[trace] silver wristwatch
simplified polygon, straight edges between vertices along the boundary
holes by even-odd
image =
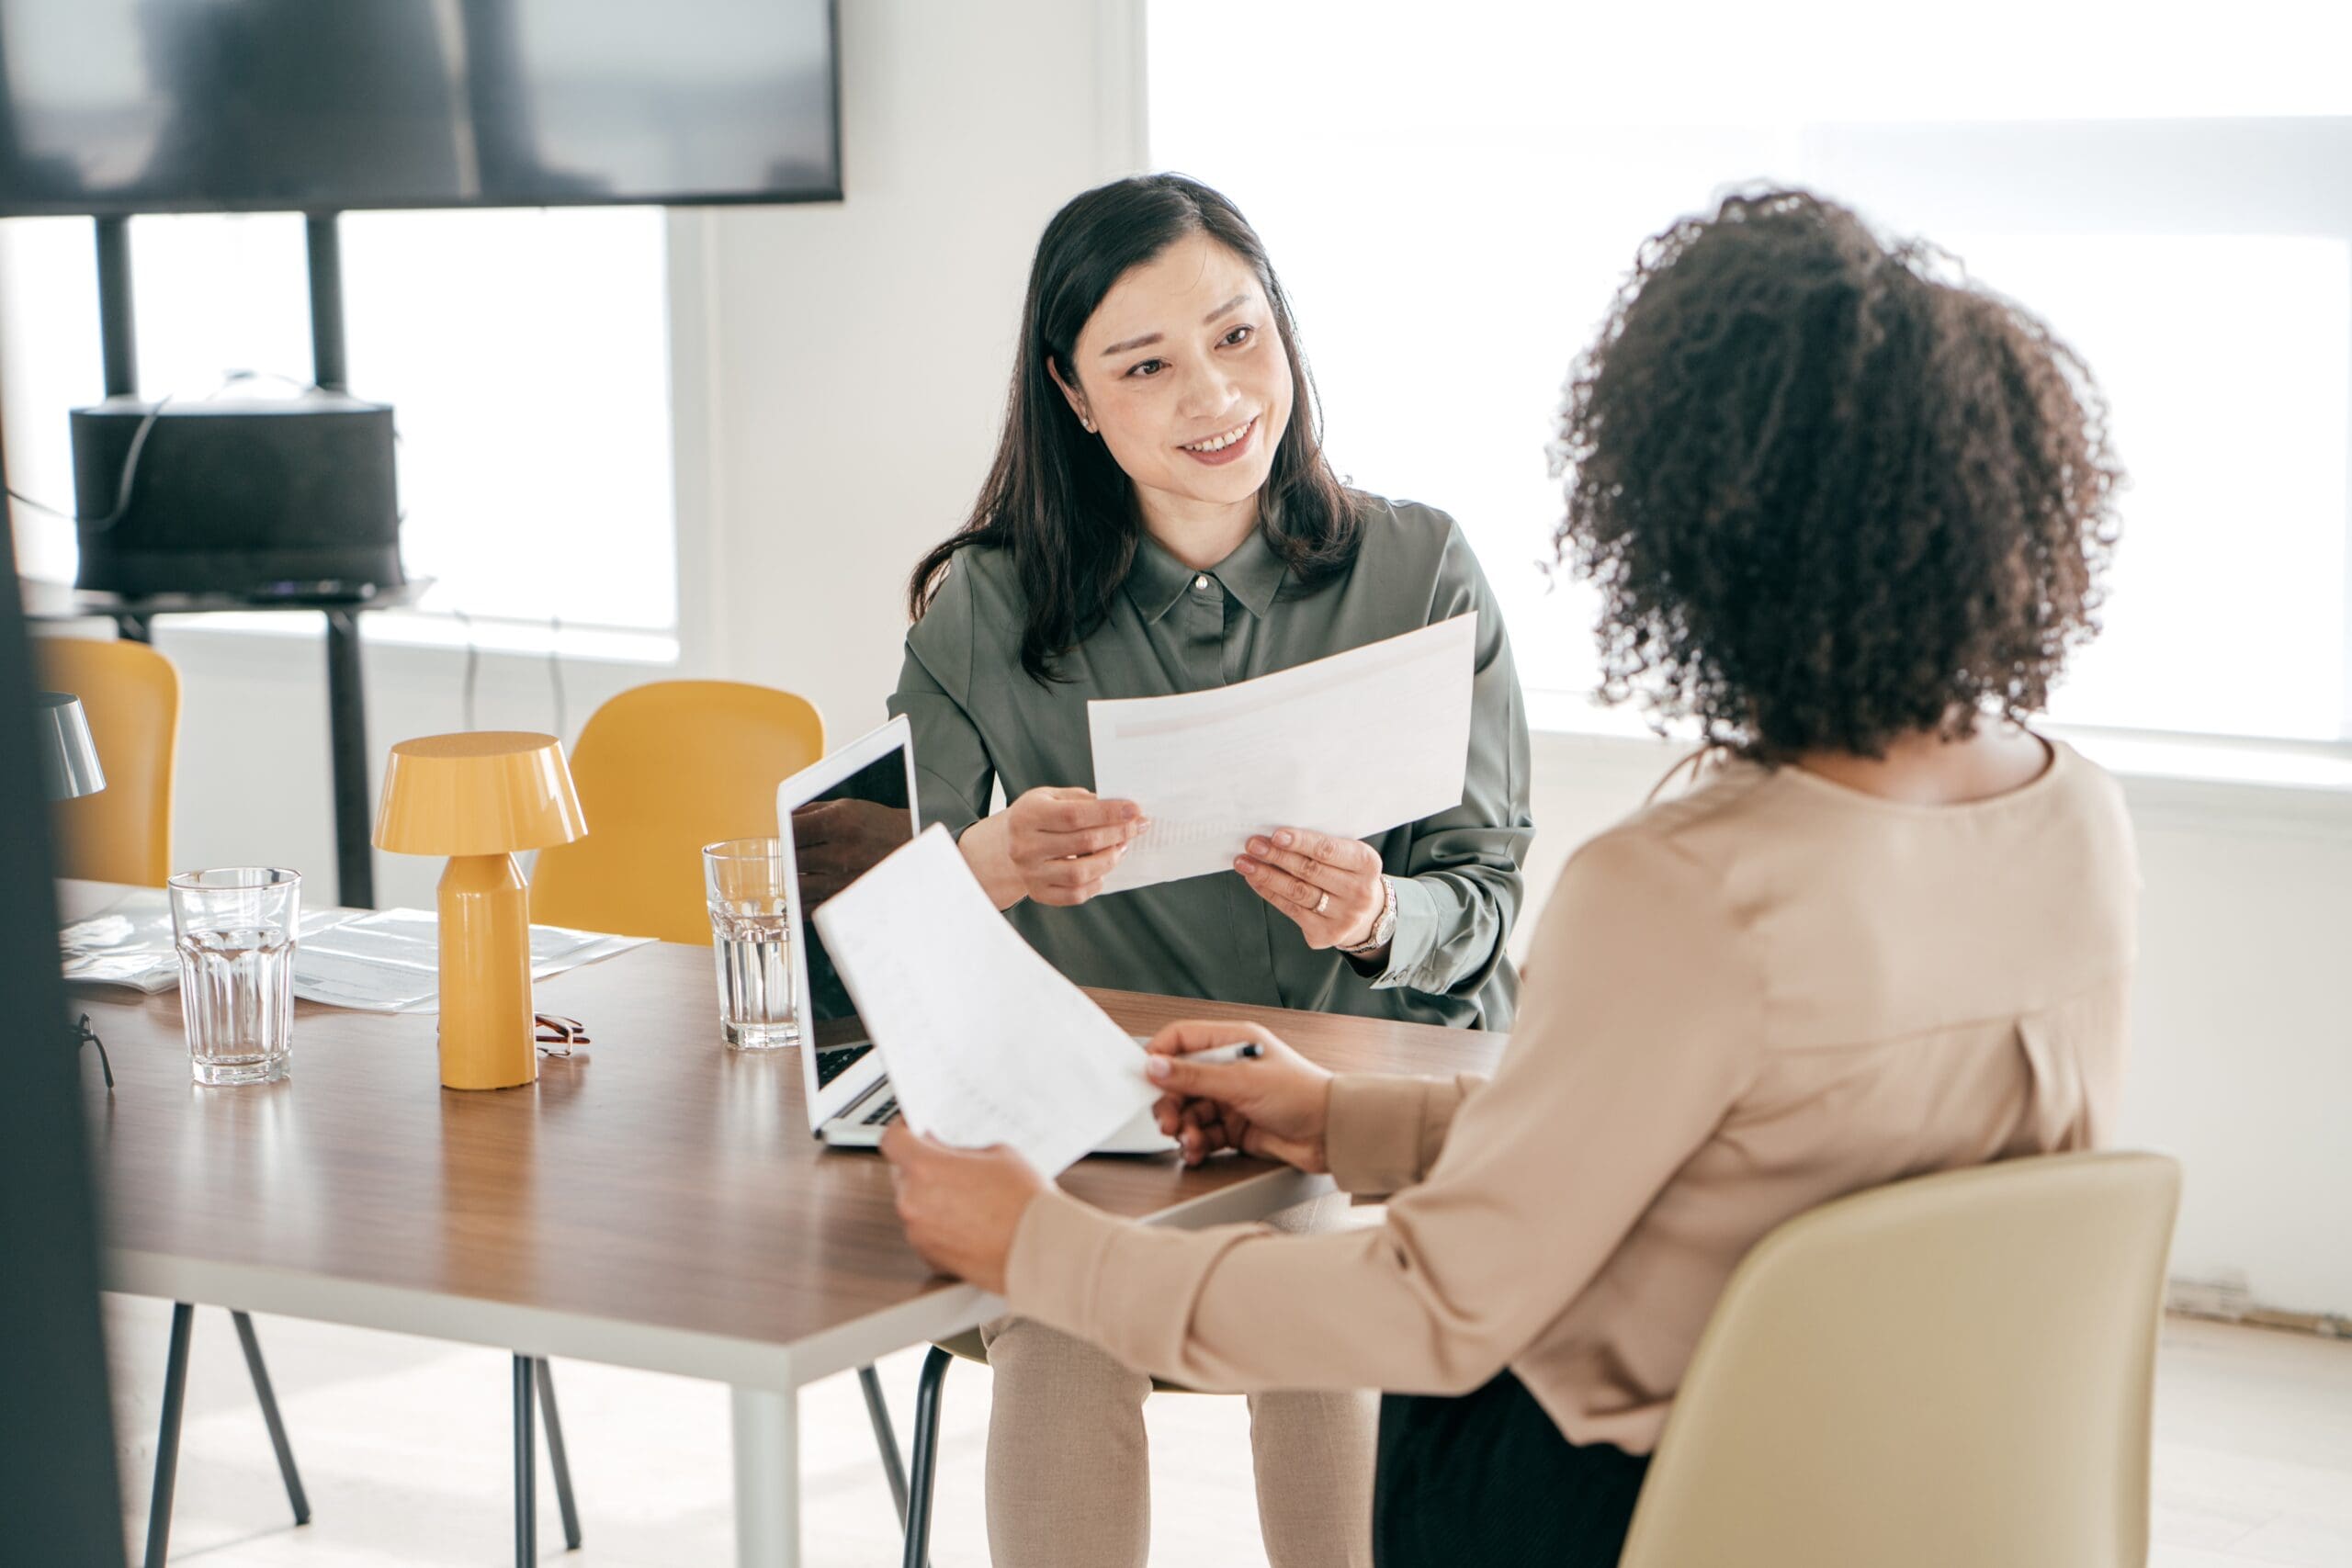
[[[1360,945],[1340,949],[1344,954],[1353,957],[1369,957],[1390,944],[1396,926],[1397,902],[1395,880],[1384,874],[1382,878],[1384,895],[1382,907],[1374,920],[1369,938]]]

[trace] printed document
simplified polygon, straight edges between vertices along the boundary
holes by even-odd
[[[303,930],[295,953],[293,991],[303,999],[351,1010],[391,1012],[429,1011],[437,1009],[438,930],[435,911],[397,908],[374,913],[336,912],[338,919],[322,930]],[[529,927],[531,978],[536,982],[647,943],[648,940],[534,924]]]
[[[1463,799],[1470,735],[1476,619],[1474,613],[1284,671],[1224,687],[1171,696],[1088,703],[1096,795],[1139,803],[1149,824],[1102,884],[1106,894],[1231,869],[1250,836],[1288,827],[1359,839],[1449,809]]]
[[[299,998],[345,1009],[387,1012],[430,1011],[437,1006],[437,918],[434,911],[397,908],[372,913],[338,908],[304,910],[298,929],[292,989]],[[164,889],[140,889],[61,931],[63,978],[73,983],[128,987],[151,996],[177,987],[180,974],[168,895]],[[647,940],[534,924],[530,929],[532,979],[539,981],[646,943]]]
[[[944,829],[935,826],[896,851],[813,913],[818,931],[884,1060],[903,1115],[912,1127],[957,1147],[1012,1146],[1049,1179],[1076,1161],[1157,1099],[1135,1041],[1023,940],[991,904]]]

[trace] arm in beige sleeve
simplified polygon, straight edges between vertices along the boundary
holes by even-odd
[[[1343,1191],[1361,1196],[1386,1196],[1422,1181],[1442,1148],[1455,1115],[1466,1097],[1486,1081],[1476,1075],[1461,1075],[1451,1080],[1382,1074],[1342,1074],[1332,1079],[1326,1124],[1326,1156],[1334,1180]]]
[[[1723,895],[1702,868],[1637,828],[1613,831],[1582,848],[1562,876],[1536,939],[1527,1004],[1495,1080],[1464,1096],[1428,1178],[1394,1200],[1380,1228],[1298,1236],[1238,1226],[1181,1234],[1129,1224],[1054,1191],[1033,1202],[1014,1239],[1006,1293],[1014,1311],[1092,1340],[1129,1365],[1205,1390],[1358,1388],[1451,1394],[1480,1386],[1518,1355],[1581,1292],[1681,1164],[1703,1143],[1753,1077],[1760,988]]]

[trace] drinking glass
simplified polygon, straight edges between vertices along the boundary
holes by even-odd
[[[788,950],[789,933],[785,882],[790,872],[782,840],[771,838],[728,840],[706,846],[703,852],[724,1040],[730,1048],[751,1051],[775,1049],[799,1043],[799,1024]]]
[[[171,876],[168,886],[181,977],[181,1002],[194,1081],[202,1086],[227,1086],[279,1081],[289,1071],[293,1006],[292,981],[299,915],[300,874],[288,869],[246,867],[197,871]]]

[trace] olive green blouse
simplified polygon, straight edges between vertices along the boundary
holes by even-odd
[[[1036,786],[1093,786],[1087,701],[1193,692],[1267,674],[1471,612],[1478,615],[1472,736],[1461,805],[1370,839],[1397,886],[1397,919],[1385,969],[1367,976],[1338,952],[1310,950],[1298,928],[1231,871],[1099,897],[1077,908],[1016,904],[1008,919],[1064,975],[1082,985],[1499,1030],[1511,1023],[1518,982],[1504,949],[1523,895],[1521,863],[1532,837],[1528,726],[1499,607],[1455,523],[1433,508],[1364,496],[1362,549],[1346,576],[1303,598],[1284,593],[1287,567],[1261,530],[1209,571],[1193,573],[1148,536],[1102,622],[1057,662],[1057,682],[1034,681],[1019,662],[1024,601],[1008,551],[976,547],[959,553],[927,615],[910,630],[899,686],[888,707],[911,722],[922,818],[958,833],[989,810],[996,786],[1008,801]]]

